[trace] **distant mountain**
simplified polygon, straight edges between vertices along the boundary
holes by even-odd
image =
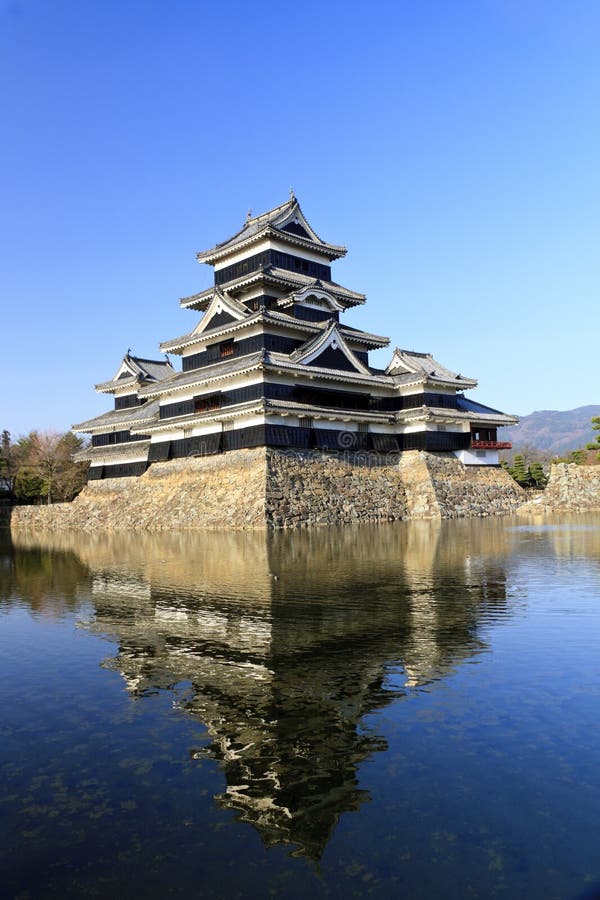
[[[595,439],[597,432],[593,431],[590,421],[593,416],[600,416],[600,405],[589,405],[566,411],[541,410],[521,417],[519,425],[500,429],[499,439],[512,441],[514,451],[525,445],[544,451],[551,456],[562,455],[584,446],[588,442]]]

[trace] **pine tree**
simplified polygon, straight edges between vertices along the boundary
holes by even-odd
[[[525,463],[524,458],[522,454],[516,454],[513,461],[513,465],[509,470],[515,481],[523,487],[530,485],[530,475]]]
[[[529,474],[531,482],[538,488],[544,488],[547,482],[547,478],[544,472],[542,464],[539,462],[533,462],[529,468]]]

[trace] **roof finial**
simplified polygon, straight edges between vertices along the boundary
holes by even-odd
[[[130,347],[127,349],[126,356],[129,357],[131,353],[131,349]]]
[[[289,193],[291,202],[296,200],[296,198],[293,187],[290,185]]]
[[[246,219],[246,221],[250,220],[252,216],[252,210],[250,207],[247,212]]]

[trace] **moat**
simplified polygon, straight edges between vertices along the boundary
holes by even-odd
[[[19,898],[140,897],[439,897],[574,898],[599,896],[597,812],[600,807],[600,743],[598,731],[600,608],[600,514],[544,520],[510,518],[445,522],[411,522],[286,532],[128,535],[22,532],[12,538],[0,531],[1,818],[0,875],[4,896]]]

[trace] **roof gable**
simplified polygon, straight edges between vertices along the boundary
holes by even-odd
[[[232,297],[224,294],[218,289],[215,289],[213,297],[204,315],[196,327],[191,333],[194,337],[200,335],[206,331],[216,329],[244,319],[251,315],[250,310]]]
[[[342,257],[347,252],[345,247],[327,243],[321,239],[308,222],[295,195],[291,192],[290,199],[283,204],[257,216],[248,214],[242,228],[229,239],[218,244],[209,250],[198,252],[197,259],[201,262],[212,263],[244,245],[259,240],[268,235],[278,235],[289,242],[294,240],[301,245],[311,244],[331,259]]]
[[[320,308],[325,307],[332,311],[340,312],[344,309],[343,305],[337,301],[332,294],[323,289],[322,282],[316,279],[313,284],[304,289],[294,292],[289,299],[296,303],[305,304],[309,306],[313,305]]]
[[[175,371],[168,360],[153,360],[132,356],[128,350],[114,376],[109,380],[95,386],[97,391],[105,393],[113,393],[120,388],[131,386],[132,393],[137,391],[139,385],[161,381],[173,375]]]
[[[290,355],[290,359],[294,362],[304,365],[333,369],[338,369],[342,371],[353,371],[365,375],[371,375],[369,370],[348,347],[339,330],[336,322],[332,322],[324,331],[304,344]]]
[[[453,372],[434,359],[431,354],[405,350],[396,347],[391,361],[386,370],[386,374],[395,376],[412,375],[420,379],[455,384],[462,388],[476,385],[477,381]]]
[[[309,224],[302,211],[299,203],[292,191],[290,199],[286,205],[280,208],[282,211],[269,222],[272,227],[278,230],[305,237],[313,242],[324,246],[325,243]]]

